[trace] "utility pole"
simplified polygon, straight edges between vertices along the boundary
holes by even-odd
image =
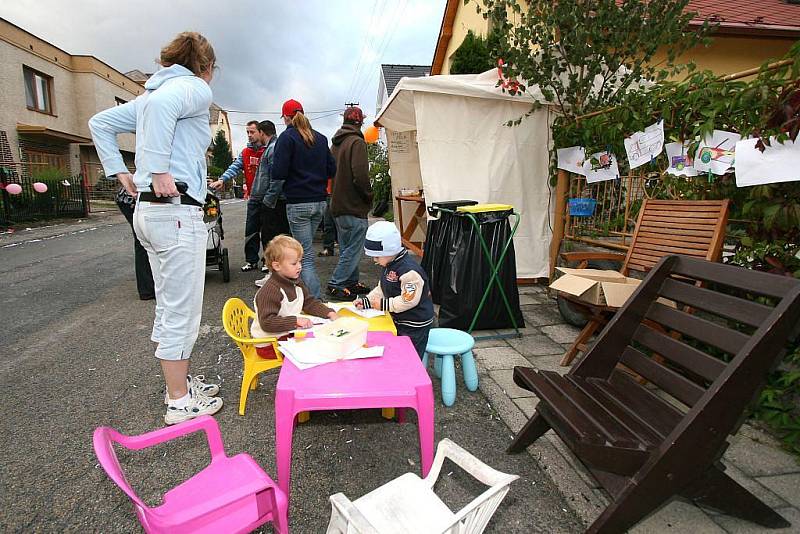
[[[349,102],[351,103],[345,103],[345,107],[352,107],[359,106],[359,103],[355,102],[357,103]]]

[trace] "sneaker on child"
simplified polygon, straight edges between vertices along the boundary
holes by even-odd
[[[167,425],[171,425],[183,422],[197,417],[203,415],[212,415],[219,411],[222,407],[223,403],[222,399],[218,397],[209,397],[196,393],[190,388],[187,395],[181,399],[170,399],[166,414],[165,413],[164,420]]]
[[[215,397],[219,392],[219,385],[210,383],[204,383],[204,375],[195,375],[193,378],[191,375],[187,375],[187,388],[192,389],[199,394],[208,397]],[[166,391],[164,403],[165,405],[169,403],[168,393]]]

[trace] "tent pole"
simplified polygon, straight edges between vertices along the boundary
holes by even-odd
[[[569,178],[568,172],[559,168],[557,178],[553,232],[550,247],[549,277],[552,280],[557,262],[561,242],[564,236],[567,195],[568,192]]]

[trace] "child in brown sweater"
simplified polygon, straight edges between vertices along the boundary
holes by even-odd
[[[337,313],[312,296],[300,278],[303,247],[297,240],[285,235],[278,235],[269,242],[265,249],[264,255],[270,267],[271,275],[255,296],[254,303],[257,318],[251,325],[251,334],[252,338],[275,337],[282,337],[297,328],[309,328],[313,325],[310,319],[300,316],[301,313],[336,320]],[[272,344],[267,344],[255,347],[260,357],[272,359],[276,358]]]

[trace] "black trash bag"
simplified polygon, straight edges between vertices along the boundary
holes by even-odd
[[[479,304],[490,281],[492,270],[484,255],[476,229],[467,217],[458,214],[452,217],[452,233],[448,247],[448,252],[440,269],[436,284],[432,284],[432,290],[437,290],[440,298],[439,327],[465,330],[469,328]],[[511,235],[511,226],[508,220],[511,210],[473,214],[479,222],[480,231],[495,263],[499,260],[504,246]],[[514,326],[503,301],[500,291],[494,283],[473,329],[478,330],[509,328]],[[506,295],[517,327],[524,328],[524,321],[519,304],[519,296],[516,280],[515,252],[512,242],[498,273],[498,277]]]
[[[455,201],[433,203],[429,210],[432,216],[438,216],[438,219],[428,221],[427,231],[425,240],[421,265],[427,273],[431,287],[432,300],[436,304],[441,304],[441,291],[444,284],[439,282],[443,276],[450,276],[445,274],[443,270],[449,270],[449,255],[452,241],[457,233],[456,229],[460,224],[460,217],[448,211],[440,211],[439,208],[454,210],[459,206],[479,204],[473,200],[459,200]]]

